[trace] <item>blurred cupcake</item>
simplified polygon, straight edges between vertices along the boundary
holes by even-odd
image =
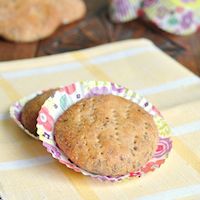
[[[110,11],[111,19],[115,22],[124,22],[129,21],[138,17],[141,9],[143,14],[145,14],[147,18],[163,30],[174,34],[181,35],[187,35],[196,32],[200,24],[200,0],[168,0],[170,1],[162,0],[135,0],[137,1],[129,0],[111,0]]]
[[[200,1],[194,0],[171,0],[167,1],[163,0],[144,0],[143,4],[143,8],[146,15],[148,19],[155,23],[157,26],[165,31],[175,34],[180,35],[185,35],[193,33],[198,29],[200,22]]]
[[[11,117],[21,129],[25,131],[27,134],[35,139],[38,139],[38,136],[36,127],[38,114],[41,108],[41,107],[48,98],[53,95],[58,88],[56,89],[50,89],[45,91],[41,91],[34,93],[19,100],[13,104],[10,108],[10,115]],[[43,122],[46,120],[50,121],[50,119],[42,118]]]
[[[138,11],[140,8],[141,4],[141,0],[111,0],[110,3],[110,15],[111,19],[115,22],[127,22],[134,19],[138,17]]]

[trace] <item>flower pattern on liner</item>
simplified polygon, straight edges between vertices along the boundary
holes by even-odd
[[[42,107],[41,112],[40,110],[39,116],[37,120],[38,124],[42,125],[47,131],[52,131],[53,123],[54,125],[54,120],[53,118],[49,113],[48,109],[46,107]]]
[[[76,89],[76,88],[75,84],[71,84],[71,85],[63,87],[61,90],[61,91],[65,91],[66,93],[70,95],[74,93]]]
[[[126,22],[131,20],[137,17],[141,17],[146,16],[145,19],[152,21],[156,25],[163,30],[174,34],[181,35],[187,35],[196,32],[200,26],[200,0],[133,0],[111,0],[110,7],[110,15],[112,20],[116,22]],[[137,14],[141,12],[141,15]]]

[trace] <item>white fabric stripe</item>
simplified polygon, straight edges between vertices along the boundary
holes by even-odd
[[[178,80],[165,83],[158,86],[147,88],[135,91],[142,95],[150,95],[166,91],[174,89],[181,87],[189,86],[190,85],[200,83],[200,78],[199,78],[195,76],[190,76],[192,77],[189,77],[181,79]]]
[[[40,156],[42,157],[31,158],[33,159],[21,160],[13,161],[0,163],[0,170],[18,169],[23,168],[30,167],[38,165],[47,164],[45,163],[53,162],[53,158],[51,158],[48,156]],[[196,131],[200,130],[200,125],[197,123],[200,123],[200,121],[196,121],[191,123],[182,125],[177,127],[175,127],[172,129],[174,133],[174,136],[178,136],[179,135],[192,133],[194,130]]]
[[[198,121],[197,121],[190,123],[182,125],[172,128],[173,135],[176,136],[185,135],[183,134],[191,133],[196,131],[200,131],[200,120]]]
[[[9,113],[3,113],[1,114],[0,112],[0,120],[5,120],[10,118]]]
[[[26,77],[41,74],[46,74],[58,72],[66,70],[74,69],[79,68],[83,65],[82,64],[78,62],[75,62],[66,64],[60,65],[58,65],[50,67],[31,69],[14,72],[3,72],[2,75],[4,78],[9,79],[24,77]],[[102,56],[97,57],[89,60],[88,62],[94,64],[102,63],[121,59],[127,57],[132,56],[145,52],[154,51],[159,50],[154,46],[148,46],[150,47],[146,47],[134,48],[125,50],[118,52],[112,53],[108,55]]]
[[[48,67],[42,68],[29,69],[21,71],[11,72],[2,72],[2,76],[6,79],[10,79],[17,78],[33,76],[35,75],[48,74],[59,72],[66,70],[80,68],[82,66],[81,63],[77,62],[73,62],[71,63],[65,64]]]
[[[200,194],[200,184],[197,185],[187,186],[180,188],[173,189],[168,191],[161,192],[156,194],[153,194],[151,195],[138,198],[136,199],[139,200],[161,200],[159,199],[166,200],[174,200],[180,198],[187,197]]]
[[[151,46],[146,47],[142,47],[130,49],[124,50],[119,52],[115,52],[108,55],[99,56],[95,58],[90,59],[89,62],[89,63],[94,64],[99,64],[108,62],[113,61],[120,60],[120,59],[128,57],[133,56],[140,54],[144,52],[149,52],[158,51],[158,47],[157,49],[156,47],[151,45]]]
[[[20,160],[5,162],[0,163],[0,171],[5,170],[9,170],[25,168],[30,167],[41,165],[53,162],[55,160],[49,156],[42,156],[38,157],[24,160]]]
[[[199,121],[195,121],[187,124],[182,125],[172,128],[173,136],[178,136],[190,133],[197,131],[200,131],[200,120],[197,120]],[[10,118],[9,113],[2,113],[4,114],[0,114],[0,120],[6,120]]]

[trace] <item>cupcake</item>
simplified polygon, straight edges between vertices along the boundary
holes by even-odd
[[[57,89],[54,89],[46,91],[45,92],[39,95],[38,95],[34,98],[26,103],[22,111],[21,116],[21,121],[24,127],[32,134],[36,136],[38,136],[37,134],[37,130],[36,126],[37,122],[37,118],[42,105],[43,105],[46,100],[52,95],[53,95],[56,90]]]
[[[150,103],[134,92],[113,83],[98,81],[83,81],[64,87],[57,91],[54,96],[49,98],[43,105],[39,113],[37,121],[37,132],[44,145],[54,158],[58,159],[61,163],[74,170],[81,173],[101,180],[118,181],[130,177],[139,177],[158,168],[163,164],[169,153],[172,147],[172,143],[169,137],[170,129],[156,108]]]
[[[57,89],[50,89],[50,90],[39,92],[23,98],[18,101],[10,107],[10,114],[12,119],[16,122],[18,126],[24,130],[27,134],[36,139],[38,139],[37,128],[36,129],[37,119],[38,115],[41,108],[41,107],[44,103],[50,96],[54,94]]]
[[[62,114],[55,123],[55,139],[58,146],[72,162],[81,168],[89,172],[105,176],[118,176],[127,174],[132,171],[136,171],[148,161],[152,157],[155,150],[158,139],[158,130],[150,114],[136,104],[119,96],[109,95],[101,95],[84,99],[73,105]]]

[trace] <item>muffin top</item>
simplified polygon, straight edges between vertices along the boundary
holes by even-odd
[[[87,171],[95,174],[115,177],[116,176],[124,175],[137,170],[152,158],[158,139],[158,131],[152,116],[139,106],[131,101],[125,99],[121,97],[112,95],[101,95],[95,97],[87,98],[80,101],[73,105],[60,116],[56,122],[54,130],[56,143],[64,153],[74,164]]]
[[[38,136],[37,131],[36,125],[37,123],[37,118],[42,105],[43,105],[46,100],[52,95],[53,95],[56,90],[57,89],[54,89],[46,91],[27,102],[24,107],[21,114],[21,122],[26,129],[31,133],[36,136]]]

